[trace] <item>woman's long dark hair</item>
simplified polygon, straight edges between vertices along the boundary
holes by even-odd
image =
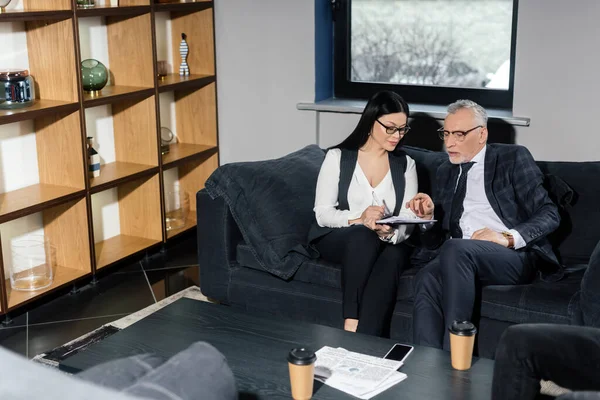
[[[360,119],[354,131],[343,141],[339,144],[330,148],[340,148],[352,150],[358,150],[366,143],[370,132],[377,119],[383,115],[401,112],[406,114],[407,118],[409,117],[409,106],[401,96],[392,91],[380,91],[373,95],[367,103]]]

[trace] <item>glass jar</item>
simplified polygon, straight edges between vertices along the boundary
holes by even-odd
[[[54,271],[56,267],[56,248],[45,237],[37,235],[33,235],[11,241],[12,264],[10,270],[10,282],[13,290],[26,291],[34,291],[43,289],[48,287],[53,283]]]
[[[165,219],[167,231],[184,228],[190,208],[189,196],[187,192],[175,188],[174,190],[165,192]]]
[[[5,109],[10,109],[24,107],[32,105],[34,103],[35,95],[35,84],[33,79],[29,74],[29,70],[12,69],[0,71],[0,108]]]

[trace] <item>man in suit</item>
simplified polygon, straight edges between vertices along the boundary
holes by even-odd
[[[413,327],[414,343],[449,349],[449,342],[447,328],[455,320],[471,320],[476,304],[476,298],[482,286],[525,284],[532,280],[536,271],[561,268],[546,237],[558,227],[560,219],[557,208],[552,202],[543,186],[543,176],[527,148],[515,145],[488,144],[487,113],[480,105],[468,100],[460,100],[448,106],[448,113],[439,137],[443,139],[450,159],[438,167],[432,200],[427,194],[419,193],[407,204],[420,218],[434,219],[438,222],[421,225],[421,238],[425,247],[438,250],[437,257],[421,270],[415,278],[415,291]]]

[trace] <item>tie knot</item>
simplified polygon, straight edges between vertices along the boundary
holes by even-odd
[[[468,173],[468,172],[472,167],[472,166],[476,163],[472,161],[466,163],[460,164],[461,168],[461,170],[464,174]]]

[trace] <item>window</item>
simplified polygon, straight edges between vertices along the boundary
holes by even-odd
[[[334,5],[335,26],[334,37],[334,89],[336,97],[355,98],[368,98],[378,90],[389,89],[397,91],[410,103],[447,104],[461,98],[468,98],[488,107],[512,109],[514,65],[518,0],[335,0]]]

